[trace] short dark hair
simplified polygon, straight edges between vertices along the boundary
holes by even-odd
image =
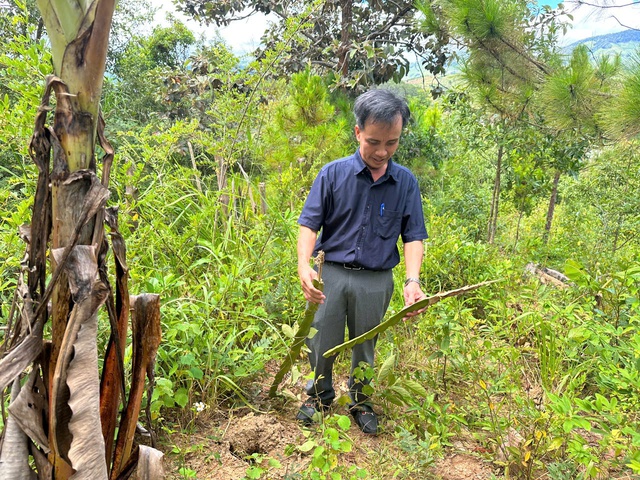
[[[388,123],[386,124],[392,124],[398,115],[401,115],[403,128],[405,127],[410,117],[410,111],[406,101],[401,97],[389,90],[385,89],[374,89],[366,92],[357,97],[354,106],[354,113],[358,127],[363,129],[367,121]]]

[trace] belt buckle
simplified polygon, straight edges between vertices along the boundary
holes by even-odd
[[[365,269],[361,266],[357,266],[353,264],[351,264],[343,263],[343,268],[349,270],[357,271]]]

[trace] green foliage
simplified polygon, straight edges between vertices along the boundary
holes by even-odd
[[[44,39],[37,37],[38,30],[33,11],[28,8],[29,3],[16,2],[14,9],[0,10],[0,18],[13,30],[4,39],[0,48],[0,144],[4,145],[0,152],[0,184],[6,189],[10,185],[3,180],[13,177],[29,177],[35,173],[27,153],[28,140],[33,128],[33,121],[42,93],[45,76],[52,73],[51,56]]]
[[[19,227],[27,221],[31,214],[31,201],[27,199],[31,191],[25,188],[19,189],[7,188],[0,191],[0,209],[3,213],[0,222],[0,237],[2,241],[4,256],[0,268],[0,321],[4,322],[11,310],[15,290],[25,247],[24,243],[17,234]],[[15,176],[12,180],[21,181]],[[10,180],[9,184],[14,183]]]
[[[633,138],[640,132],[638,129],[638,115],[640,111],[640,97],[637,95],[640,90],[640,51],[632,59],[631,64],[627,70],[623,72],[622,84],[620,90],[609,101],[602,103],[602,121],[609,134],[616,138]]]
[[[265,127],[263,140],[265,160],[270,167],[275,169],[294,164],[310,187],[310,182],[317,171],[317,167],[344,155],[347,126],[344,118],[336,116],[335,109],[329,101],[328,91],[321,78],[314,75],[308,67],[305,71],[292,75],[286,96],[272,107],[274,111],[273,122]]]
[[[443,112],[439,103],[427,103],[424,97],[415,97],[408,100],[411,113],[411,121],[403,133],[401,145],[394,158],[398,162],[409,167],[416,175],[421,176],[429,173],[429,168],[438,169],[452,156],[446,141],[443,137],[443,123],[442,118]]]
[[[263,478],[263,475],[267,474],[271,469],[276,469],[281,467],[280,463],[277,459],[269,458],[262,454],[254,453],[248,459],[255,464],[247,469],[246,474],[243,480],[248,479],[246,480]]]
[[[461,58],[463,75],[472,92],[479,100],[493,111],[512,118],[519,118],[527,107],[541,73],[547,73],[544,63],[553,47],[554,38],[550,38],[547,48],[540,48],[538,36],[526,32],[535,32],[542,36],[546,29],[546,22],[553,27],[555,20],[552,16],[535,28],[531,24],[533,20],[526,4],[518,1],[507,1],[449,0],[423,5],[422,10],[431,10],[432,14],[444,17],[438,24],[446,27],[450,36],[465,47],[464,58]]]
[[[447,54],[446,45],[447,39],[419,28],[417,10],[413,2],[405,1],[390,3],[377,0],[370,5],[352,1],[332,2],[319,0],[308,2],[287,2],[277,1],[266,3],[261,0],[250,0],[230,2],[210,2],[199,0],[180,0],[177,4],[180,9],[188,15],[221,26],[256,13],[276,13],[275,20],[269,26],[256,53],[257,57],[267,56],[270,50],[279,50],[283,40],[290,46],[280,55],[278,71],[272,72],[280,77],[288,76],[302,71],[311,63],[314,73],[332,77],[334,88],[358,91],[391,81],[398,82],[407,75],[409,68],[406,54],[413,53],[420,57],[425,68],[433,73],[442,73]]]
[[[616,257],[623,265],[633,258],[638,246],[638,193],[640,189],[637,172],[638,167],[636,142],[623,142],[593,155],[581,177],[568,182],[564,200],[563,214],[560,218],[557,242],[564,246],[571,244],[589,253],[585,260],[592,266],[598,264],[620,269]]]
[[[189,155],[180,148],[181,143],[197,129],[197,123],[177,125],[169,131],[161,133],[151,129],[140,134],[128,133],[122,140],[121,158],[130,160],[120,164],[114,184],[127,238],[130,263],[137,265],[131,276],[132,290],[159,293],[163,299],[163,343],[158,354],[158,375],[163,378],[155,392],[153,408],[157,413],[162,407],[187,406],[200,399],[212,404],[247,399],[249,381],[263,368],[266,361],[286,346],[276,322],[291,321],[303,306],[293,302],[295,258],[285,253],[294,238],[295,220],[288,214],[260,215],[250,203],[247,189],[252,189],[258,199],[256,185],[240,183],[241,191],[209,189],[208,179],[202,179],[202,192],[198,190],[192,171],[181,166],[180,156]],[[225,217],[220,199],[222,195],[234,196]],[[132,181],[139,190],[136,198],[126,194],[126,188]]]
[[[17,234],[18,228],[30,219],[32,199],[35,189],[36,169],[28,155],[28,141],[33,129],[33,122],[42,92],[45,76],[51,73],[51,57],[44,40],[37,37],[37,17],[34,2],[12,2],[11,6],[0,10],[0,26],[4,39],[0,46],[0,146],[0,209],[3,213],[0,222],[0,236],[3,245],[4,259],[0,268],[0,313],[7,316],[11,308],[15,286],[25,245]]]
[[[276,208],[293,210],[305,196],[319,168],[330,161],[350,154],[348,140],[351,136],[347,126],[351,124],[343,116],[338,114],[329,100],[329,93],[321,78],[307,70],[293,75],[285,96],[271,105],[273,121],[266,124],[260,144],[260,155],[271,170],[278,172],[278,184],[268,191],[268,195],[275,200]]]
[[[321,437],[317,439],[310,436],[310,432],[305,432],[308,439],[305,443],[290,449],[291,453],[297,451],[303,453],[310,453],[312,457],[309,467],[303,472],[304,478],[316,480],[353,480],[369,478],[367,470],[356,466],[344,467],[340,465],[339,460],[342,455],[350,453],[353,447],[353,440],[347,435],[351,424],[349,417],[342,415],[331,415],[325,419],[321,427]]]
[[[192,32],[182,23],[176,19],[170,17],[170,27],[155,27],[148,37],[136,37],[128,45],[127,49],[114,67],[113,73],[118,77],[127,78],[132,76],[132,70],[136,68],[140,69],[138,73],[144,73],[155,68],[161,68],[176,69],[182,66],[189,56],[189,51],[195,43],[195,38]]]
[[[466,447],[513,478],[591,478],[640,473],[640,438],[638,434],[640,325],[638,247],[638,144],[632,139],[612,145],[593,144],[594,130],[602,119],[621,124],[609,134],[632,136],[630,121],[608,114],[583,118],[612,104],[622,108],[614,94],[596,110],[596,98],[572,97],[571,87],[593,97],[633,88],[633,66],[620,81],[616,59],[592,62],[579,51],[566,67],[551,55],[554,46],[529,30],[514,37],[554,68],[538,95],[514,81],[498,106],[512,107],[522,98],[538,103],[546,94],[572,107],[527,110],[527,126],[473,101],[483,97],[461,85],[436,102],[406,85],[414,119],[403,136],[396,160],[410,167],[419,177],[430,236],[421,274],[427,295],[494,278],[505,278],[500,284],[435,305],[420,317],[399,324],[379,335],[379,363],[356,370],[381,412],[382,428],[388,433],[357,468],[348,462],[353,450],[362,447],[350,436],[350,418],[334,414],[290,452],[308,454],[309,466],[292,474],[315,478],[430,478],[439,458]],[[271,80],[280,58],[290,52],[285,36],[278,48],[246,66],[222,44],[200,46],[177,22],[174,29],[161,29],[127,44],[107,80],[104,108],[111,140],[117,147],[109,202],[120,209],[121,229],[127,240],[131,293],[159,293],[162,299],[163,342],[159,352],[151,415],[167,428],[171,417],[192,431],[200,408],[264,408],[259,386],[272,380],[265,372],[283,359],[304,305],[295,271],[296,220],[309,185],[322,164],[353,152],[351,104],[347,96],[332,91],[305,64],[287,83]],[[51,71],[50,57],[27,5],[1,12],[0,29],[9,33],[0,47],[0,240],[5,254],[0,273],[0,315],[7,318],[25,245],[15,233],[30,213],[35,171],[26,153],[44,76]],[[453,2],[469,20],[476,39],[495,44],[512,38],[508,33],[524,11],[521,2],[501,2]],[[498,232],[494,246],[484,242],[499,146],[505,148]],[[531,261],[565,272],[572,283],[561,289],[524,275],[524,266]],[[563,173],[553,227],[547,245],[541,240],[553,172]],[[245,478],[269,478],[278,465],[266,455],[252,454]],[[530,73],[531,65],[497,65],[481,55],[473,67],[512,68],[516,74]],[[402,289],[396,288],[389,314],[403,309]],[[306,375],[306,362],[295,366],[294,381]],[[182,458],[178,475],[195,477]],[[443,18],[433,11],[432,27],[444,28]],[[405,276],[401,265],[394,272],[397,286]],[[478,91],[491,100],[498,90]],[[476,79],[497,79],[479,70]],[[336,368],[348,368],[340,355]],[[465,13],[473,5],[484,10]]]
[[[596,112],[606,104],[606,95],[610,90],[612,81],[620,71],[620,57],[613,59],[606,58],[601,59],[599,64],[593,64],[590,59],[588,49],[584,46],[580,46],[573,50],[571,58],[566,68],[559,69],[547,79],[540,94],[544,113],[553,124],[561,129],[577,127],[579,122],[580,129],[584,131],[593,131],[596,127]]]
[[[107,71],[112,73],[115,66],[129,44],[137,42],[140,37],[140,32],[146,28],[152,21],[157,11],[149,0],[118,0],[113,16],[109,42],[109,50],[107,56],[106,63]]]
[[[430,237],[427,248],[428,254],[424,260],[423,273],[430,291],[438,291],[449,290],[464,285],[474,284],[485,280],[502,278],[513,268],[508,259],[502,259],[500,263],[495,261],[495,249],[483,242],[476,241],[471,238],[463,220],[459,220],[454,217],[432,215],[429,220],[429,227]]]
[[[170,18],[171,25],[167,27],[155,27],[149,36],[135,35],[123,47],[113,62],[110,74],[105,83],[103,96],[105,117],[117,119],[120,128],[127,129],[133,126],[147,123],[168,110],[166,101],[162,94],[163,85],[172,83],[174,72],[182,68],[196,42],[194,35],[178,20]]]

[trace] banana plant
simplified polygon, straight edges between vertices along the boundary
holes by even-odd
[[[0,477],[13,479],[100,480],[127,478],[137,468],[138,478],[163,478],[161,454],[151,447],[134,448],[133,441],[146,376],[151,374],[160,339],[160,304],[157,295],[140,295],[130,299],[127,284],[128,269],[124,244],[117,225],[117,209],[106,207],[110,171],[115,153],[105,136],[100,104],[109,35],[116,0],[36,0],[50,41],[54,73],[47,79],[30,146],[31,156],[39,170],[31,222],[19,231],[28,246],[0,351],[0,392],[12,385],[11,401],[0,450]],[[111,331],[100,378],[97,340],[98,310],[106,305]],[[124,350],[130,309],[132,313],[133,382],[127,399],[124,385]],[[104,224],[108,224],[115,265],[115,292],[110,283],[106,261],[109,248]],[[102,179],[97,176],[95,146],[102,147]],[[51,320],[51,338],[45,338],[45,325]],[[49,125],[49,112],[53,110],[53,122]],[[50,106],[52,93],[55,97],[55,107]],[[124,411],[118,423],[121,403]]]

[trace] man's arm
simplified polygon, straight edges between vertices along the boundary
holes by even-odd
[[[419,280],[420,271],[422,264],[424,252],[423,242],[422,240],[404,243],[404,254],[406,270],[406,278]],[[403,292],[405,304],[407,306],[427,297],[422,290],[420,283],[412,280],[405,284]],[[419,314],[425,311],[426,308],[407,314],[408,318]]]
[[[301,225],[299,229],[299,235],[297,245],[298,267],[298,273],[305,299],[310,302],[315,303],[323,303],[325,298],[324,294],[313,286],[313,280],[317,278],[317,273],[310,265],[310,260],[313,253],[317,237],[317,232],[307,227]]]

